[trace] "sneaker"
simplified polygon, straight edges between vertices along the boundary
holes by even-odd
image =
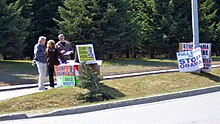
[[[48,89],[53,89],[55,87],[48,87]]]
[[[44,87],[42,88],[38,88],[38,90],[42,90],[43,91],[48,89]]]

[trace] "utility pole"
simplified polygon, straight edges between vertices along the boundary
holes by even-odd
[[[193,49],[195,49],[199,47],[199,31],[198,16],[198,4],[197,0],[191,0],[192,12],[192,23],[193,37]],[[198,70],[194,72],[199,73],[200,73],[200,70]]]
[[[193,37],[193,49],[195,49],[199,47],[199,31],[198,16],[198,4],[197,0],[191,0],[192,12],[192,23]]]

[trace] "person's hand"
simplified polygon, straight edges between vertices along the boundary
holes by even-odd
[[[65,50],[62,50],[61,52],[62,54],[65,53]]]
[[[36,60],[32,60],[32,66],[36,66]]]

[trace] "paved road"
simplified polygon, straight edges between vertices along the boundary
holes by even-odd
[[[0,122],[2,124],[220,124],[220,92],[216,92],[214,93],[207,94],[196,96],[176,99],[170,100],[154,103],[138,105],[118,108],[112,109],[93,112],[80,114],[62,116],[52,117],[39,118],[29,119],[10,121],[6,121]]]

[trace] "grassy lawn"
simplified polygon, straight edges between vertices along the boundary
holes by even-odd
[[[210,73],[203,73],[199,74],[189,73],[181,73],[177,72],[171,73],[143,76],[127,78],[103,81],[103,84],[100,86],[107,92],[116,97],[117,98],[112,101],[117,100],[134,98],[146,96],[150,96],[160,94],[173,92],[210,86],[219,85],[220,83],[220,69],[216,68]],[[7,113],[16,112],[20,112],[22,111],[28,114],[34,114],[44,112],[55,109],[60,108],[72,107],[77,106],[88,104],[95,104],[93,103],[89,103],[77,100],[75,95],[80,92],[87,92],[89,91],[75,87],[73,88],[58,88],[42,92],[24,96],[3,101],[0,102],[0,114]]]
[[[104,61],[103,65],[102,65],[100,70],[102,75],[109,75],[126,73],[137,72],[149,71],[156,70],[174,68],[178,67],[177,66],[174,60],[161,60],[145,59],[137,60],[132,59],[134,60],[120,60]],[[10,61],[0,61],[0,75],[2,75],[0,78],[0,86],[19,84],[36,83],[38,78],[38,75],[37,68],[33,66],[31,66],[31,61],[26,61],[12,60]]]
[[[152,71],[166,69],[172,69],[177,68],[177,62],[176,60],[158,59],[149,59],[145,58],[143,59],[132,59],[118,60],[104,61],[100,69],[101,71],[101,75],[105,76],[109,75],[120,74],[136,72]],[[19,84],[36,83],[37,81],[38,75],[37,68],[32,66],[31,65],[31,61],[26,61],[13,60],[9,61],[0,61],[0,86]],[[213,57],[213,61],[212,64],[220,64],[220,58],[218,57]],[[45,79],[48,81],[48,78]]]
[[[120,74],[136,72],[154,71],[159,70],[172,69],[176,69],[178,66],[178,64],[176,60],[160,59],[149,59],[146,58],[142,59],[133,59],[121,60],[117,60],[105,61],[101,67],[101,74],[104,75],[109,75]],[[218,57],[213,57],[212,60],[213,61],[212,64],[215,65],[220,64],[220,58]]]
[[[104,75],[109,75],[120,74],[136,72],[154,71],[157,70],[172,69],[177,68],[177,62],[174,60],[169,60],[151,59],[130,59],[126,60],[113,60],[102,63],[104,64],[101,67],[101,74]]]
[[[38,73],[36,67],[31,66],[31,62],[29,61],[21,61],[15,60],[17,61],[0,61],[0,86],[10,85],[19,84],[32,83],[37,82],[37,77]]]

